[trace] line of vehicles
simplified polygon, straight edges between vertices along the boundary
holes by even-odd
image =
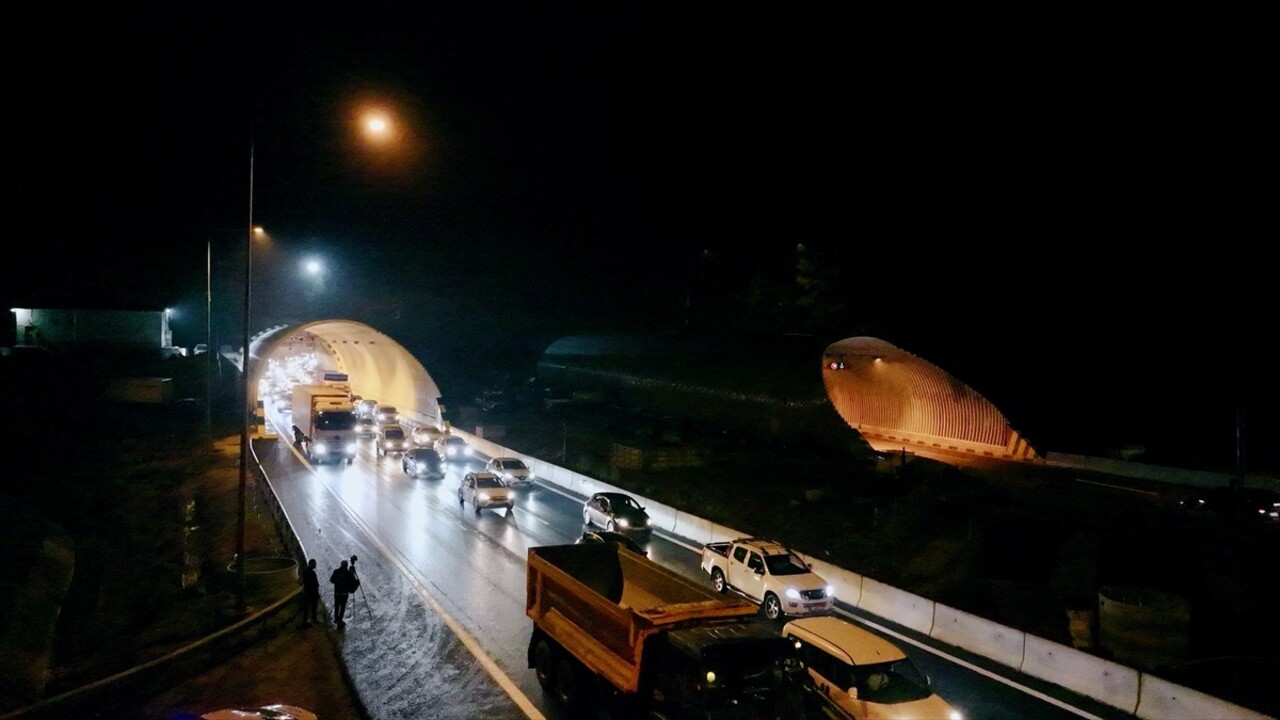
[[[530,547],[527,554],[526,613],[533,623],[526,660],[546,694],[565,708],[570,717],[642,717],[669,720],[814,720],[963,719],[963,714],[935,693],[930,682],[897,646],[831,613],[831,605],[807,607],[801,602],[779,631],[766,606],[751,602],[739,588],[719,581],[709,587],[696,583],[620,542],[582,542],[574,544]],[[739,549],[792,559],[796,554],[771,541],[745,538],[703,549],[717,569]]]
[[[703,586],[651,560],[637,540],[652,535],[647,512],[634,498],[619,492],[597,492],[583,503],[584,534],[574,545],[533,547],[528,550],[526,614],[534,621],[526,658],[544,691],[573,717],[632,716],[678,720],[742,719],[911,720],[963,720],[963,714],[943,699],[900,647],[834,614],[834,590],[799,554],[774,540],[747,537],[703,544],[701,565],[711,581]]]
[[[834,590],[799,554],[774,540],[746,537],[702,546],[701,566],[711,582],[702,586],[650,559],[638,540],[648,540],[652,532],[647,511],[633,498],[621,492],[598,492],[583,501],[583,533],[575,544],[533,547],[528,550],[526,615],[534,622],[526,657],[542,688],[574,717],[625,716],[636,711],[644,717],[669,720],[734,720],[928,718],[959,720],[964,716],[934,692],[930,683],[896,645],[834,615]],[[355,397],[337,380],[293,387],[293,439],[311,462],[352,463],[364,420],[374,424],[377,455],[399,455],[404,472],[413,477],[444,477],[443,463],[473,456],[465,439],[430,427],[404,432],[395,407]],[[483,509],[514,509],[514,487],[534,483],[534,474],[521,458],[501,456],[488,459],[483,469],[465,473],[456,492],[460,506],[471,505],[478,516]]]
[[[294,385],[292,411],[294,442],[310,462],[351,464],[356,454],[358,439],[373,437],[376,456],[381,457],[394,455],[400,458],[403,472],[412,477],[439,478],[445,475],[443,462],[462,461],[474,456],[473,448],[461,437],[424,424],[407,432],[399,421],[399,410],[395,406],[352,395],[344,375],[327,373],[320,383]],[[489,458],[484,469],[465,473],[457,490],[459,505],[472,505],[477,515],[484,509],[514,509],[515,498],[512,488],[531,485],[535,479],[532,469],[521,459],[512,455]]]

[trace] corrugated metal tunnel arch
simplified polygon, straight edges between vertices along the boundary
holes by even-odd
[[[1028,460],[1036,458],[1036,452],[1011,426],[998,408],[973,389],[933,364],[880,339],[869,337],[852,337],[831,344],[824,353],[822,376],[828,395],[840,416],[874,448],[881,451],[919,448],[937,451],[977,455],[1005,459]]]

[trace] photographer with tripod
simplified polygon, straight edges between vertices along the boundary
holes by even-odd
[[[357,557],[353,555],[351,559],[352,564],[349,568],[347,559],[342,560],[339,567],[331,574],[330,581],[334,587],[334,617],[336,626],[340,629],[345,627],[345,616],[349,595],[358,589],[359,582],[354,570],[354,563]]]

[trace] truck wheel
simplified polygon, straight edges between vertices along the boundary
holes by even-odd
[[[544,640],[540,640],[535,647],[534,654],[534,662],[536,677],[543,690],[548,692],[552,691],[553,686],[555,654],[549,644]]]
[[[716,568],[712,570],[712,584],[714,589],[718,592],[723,594],[727,592],[728,588],[722,569]]]
[[[768,593],[765,597],[762,605],[765,616],[770,620],[778,620],[782,614],[782,610],[780,602],[777,596],[772,593]]]
[[[553,681],[553,694],[558,702],[574,716],[578,716],[584,705],[585,698],[578,671],[572,658],[562,654],[555,662]]]

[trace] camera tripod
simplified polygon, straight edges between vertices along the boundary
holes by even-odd
[[[371,625],[373,622],[373,618],[371,610],[368,605],[367,598],[364,593],[363,587],[361,583],[357,588],[361,598],[364,602]],[[353,554],[350,558],[350,565],[352,577],[359,580],[356,568],[358,557]],[[354,600],[355,592],[352,592],[352,600]]]

